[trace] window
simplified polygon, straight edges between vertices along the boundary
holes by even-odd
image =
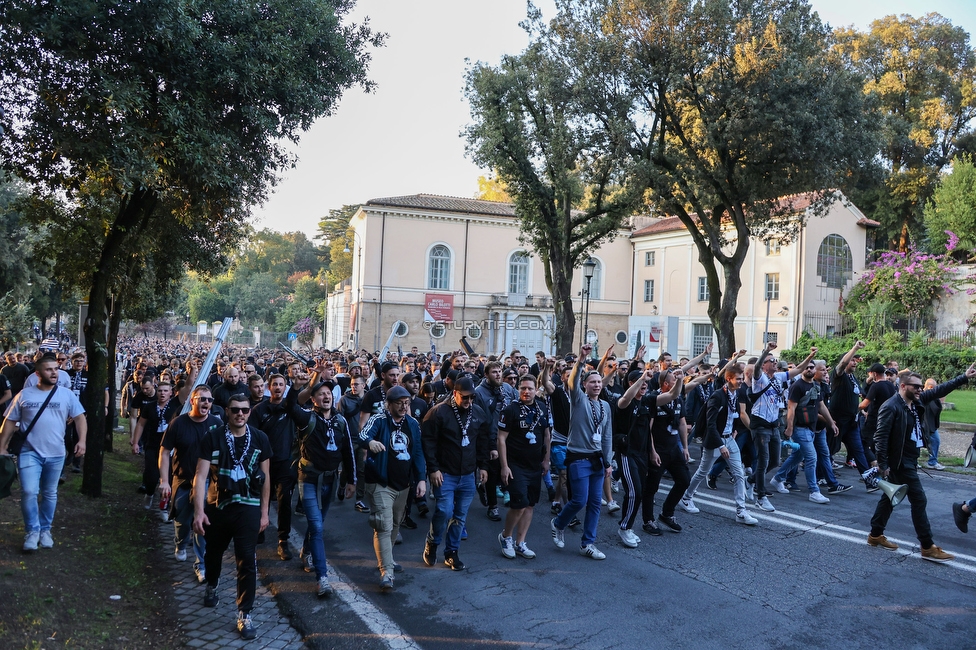
[[[771,341],[778,344],[778,332],[764,332],[763,339],[763,345]]]
[[[764,296],[766,301],[779,300],[780,294],[780,273],[767,273],[765,276],[765,292]]]
[[[645,266],[655,266],[655,257],[656,259],[655,251],[645,251],[644,262]]]
[[[707,302],[709,299],[709,294],[707,281],[707,277],[698,277],[698,283],[697,300],[700,302]]]
[[[697,356],[703,353],[707,345],[712,342],[713,336],[713,329],[711,324],[698,324],[692,324],[692,356]]]
[[[767,256],[779,256],[781,251],[781,243],[779,239],[772,239],[765,242],[766,253]]]
[[[444,337],[446,334],[446,328],[444,324],[439,322],[436,322],[431,324],[429,331],[429,334],[431,338],[439,339]]]
[[[853,270],[853,257],[847,242],[840,234],[830,234],[822,242],[818,250],[817,263],[817,274],[827,288],[843,289],[852,278]]]
[[[653,279],[649,280],[644,280],[644,302],[650,303],[654,302],[654,280]]]
[[[428,289],[448,290],[450,286],[451,251],[445,246],[440,244],[435,246],[430,250],[429,259]]]
[[[517,251],[510,256],[509,263],[508,286],[508,293],[524,295],[528,294],[529,257],[525,251]]]
[[[583,289],[585,292],[589,288],[589,298],[592,300],[601,300],[602,272],[602,263],[594,258],[592,259],[596,264],[592,278],[587,286],[585,275],[583,278]]]

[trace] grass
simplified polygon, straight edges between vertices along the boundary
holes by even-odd
[[[945,401],[955,404],[955,409],[951,410],[943,410],[941,420],[947,422],[971,424],[976,424],[976,391],[964,390],[957,390],[950,394]]]
[[[105,454],[102,498],[92,499],[80,494],[81,475],[72,474],[60,489],[53,529],[55,548],[26,555],[21,552],[24,530],[19,505],[19,484],[11,497],[0,503],[0,594],[0,648],[101,648],[110,649],[178,647],[182,645],[171,598],[172,591],[165,573],[154,567],[157,546],[161,544],[154,516],[142,508],[142,496],[135,491],[141,480],[142,458],[126,453],[128,434],[116,436],[115,447],[119,452]],[[110,595],[122,595],[121,600],[109,600]]]

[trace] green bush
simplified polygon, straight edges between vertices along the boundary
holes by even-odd
[[[924,378],[933,377],[939,382],[943,382],[965,372],[976,359],[976,350],[962,343],[930,341],[919,347],[905,346],[898,332],[890,332],[878,339],[865,341],[866,347],[860,352],[864,360],[860,365],[857,373],[863,381],[869,367],[875,362],[886,363],[892,360],[897,361],[901,369],[909,368],[919,373]],[[781,352],[781,358],[795,363],[806,357],[811,347],[818,347],[817,359],[825,359],[830,368],[854,345],[855,337],[837,337],[827,338],[812,336],[806,331],[791,349]]]

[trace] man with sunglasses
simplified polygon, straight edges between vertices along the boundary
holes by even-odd
[[[911,506],[912,521],[921,546],[921,558],[935,562],[947,562],[954,559],[953,555],[944,551],[933,543],[932,533],[926,511],[926,498],[918,473],[919,450],[927,445],[922,419],[925,405],[933,400],[942,398],[976,377],[976,362],[961,375],[930,390],[923,391],[923,378],[917,373],[905,369],[899,375],[898,394],[887,400],[879,409],[875,441],[880,475],[889,482],[908,486],[907,498]],[[890,499],[884,494],[879,501],[871,521],[871,531],[867,541],[869,545],[893,551],[899,547],[886,538],[883,533],[893,509]]]
[[[433,566],[436,559],[437,546],[445,539],[444,564],[455,571],[461,571],[466,567],[457,555],[467,514],[475,493],[475,470],[481,483],[486,481],[489,455],[492,448],[490,436],[491,424],[490,416],[474,403],[475,385],[469,376],[458,378],[451,396],[430,409],[424,419],[421,428],[422,445],[431,487],[436,504],[423,554],[423,560],[427,566]]]
[[[217,592],[223,555],[233,538],[237,573],[237,627],[243,640],[255,639],[256,631],[250,616],[256,590],[257,572],[256,547],[259,535],[269,524],[271,445],[265,433],[246,424],[251,409],[247,396],[241,393],[229,398],[226,409],[228,420],[227,426],[210,430],[200,443],[200,454],[194,479],[194,506],[193,529],[197,534],[206,535],[208,544],[205,556],[207,584],[204,600],[204,607],[215,607],[220,600]]]
[[[193,505],[190,498],[192,483],[197,468],[200,442],[210,431],[222,428],[222,421],[210,413],[213,402],[211,391],[204,383],[193,389],[190,395],[191,408],[189,412],[174,419],[167,428],[161,444],[159,459],[160,478],[159,489],[161,498],[171,497],[171,517],[174,523],[175,539],[175,556],[178,561],[185,561],[187,557],[186,549],[187,541],[191,541],[195,558],[194,570],[199,582],[205,582],[205,571],[204,558],[206,546],[204,537],[192,531]],[[172,466],[172,488],[170,482],[170,470]]]

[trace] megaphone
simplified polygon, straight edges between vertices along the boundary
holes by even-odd
[[[893,507],[897,506],[905,497],[908,491],[908,486],[895,484],[882,479],[877,481],[878,486],[890,500]]]

